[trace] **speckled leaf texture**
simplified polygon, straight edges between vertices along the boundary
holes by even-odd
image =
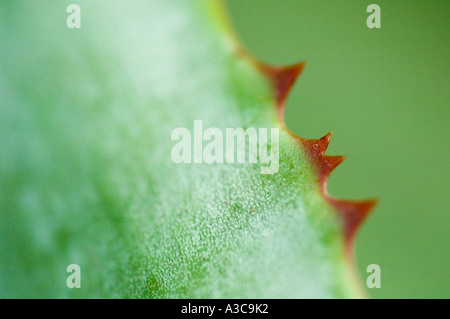
[[[331,135],[315,140],[302,139],[289,132],[283,122],[283,105],[290,87],[303,68],[303,63],[285,68],[268,66],[256,61],[237,43],[227,23],[222,2],[206,0],[180,0],[80,1],[82,24],[80,29],[68,29],[66,8],[72,1],[0,1],[0,297],[89,298],[349,298],[366,296],[353,267],[352,242],[356,229],[375,202],[341,201],[326,195],[326,181],[329,173],[343,158],[324,155]],[[203,128],[279,128],[279,171],[274,174],[261,174],[260,164],[175,164],[171,159],[171,132],[180,126],[193,130],[194,120],[203,120]],[[77,263],[81,268],[81,289],[68,289],[66,266]]]

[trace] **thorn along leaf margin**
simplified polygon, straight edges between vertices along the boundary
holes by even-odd
[[[284,110],[286,100],[292,88],[305,66],[305,62],[301,62],[296,64],[282,67],[268,65],[258,61],[246,53],[245,55],[250,59],[255,66],[270,82],[274,91],[277,111],[278,119],[282,126],[293,138],[297,140],[305,152],[316,171],[321,193],[324,198],[336,211],[341,221],[345,240],[345,247],[347,255],[352,259],[353,253],[353,242],[356,234],[363,222],[376,205],[377,199],[371,199],[360,201],[344,200],[335,198],[329,195],[327,191],[327,180],[333,170],[346,159],[344,156],[334,156],[324,155],[331,139],[332,134],[331,132],[318,139],[308,139],[298,136],[292,132],[286,127],[284,119]]]

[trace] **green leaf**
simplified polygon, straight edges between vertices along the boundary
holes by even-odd
[[[255,61],[236,44],[227,25],[220,3],[213,1],[77,1],[81,9],[81,29],[68,29],[66,23],[68,1],[1,1],[0,9],[0,297],[233,298],[362,297],[361,286],[352,269],[350,244],[356,228],[372,204],[338,201],[325,194],[326,177],[341,158],[324,156],[330,134],[319,140],[303,140],[289,132],[280,117],[285,97],[302,65],[285,68],[269,67]],[[194,120],[202,120],[203,128],[215,127],[226,133],[226,128],[279,128],[279,168],[275,174],[261,174],[262,164],[175,164],[171,158],[173,130],[182,126],[193,132]],[[81,289],[68,289],[66,267],[77,263],[81,268]]]

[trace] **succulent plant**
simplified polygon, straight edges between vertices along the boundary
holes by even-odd
[[[69,30],[65,24],[67,1],[7,1],[0,4],[0,217],[0,297],[239,298],[330,298],[365,297],[353,265],[352,243],[356,230],[374,205],[373,200],[360,202],[335,199],[327,194],[326,185],[329,174],[344,157],[324,155],[332,134],[312,140],[295,136],[284,124],[283,109],[289,90],[303,69],[304,63],[286,67],[269,66],[252,58],[234,38],[219,1],[78,1],[82,14],[82,28]],[[275,174],[261,174],[261,163],[224,164],[218,163],[176,164],[171,159],[171,132],[178,127],[192,128],[195,120],[201,120],[204,126],[219,128],[279,128],[279,168]],[[68,264],[80,264],[82,277],[81,289],[67,289]]]

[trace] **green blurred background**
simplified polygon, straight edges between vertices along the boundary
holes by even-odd
[[[347,156],[347,160],[333,173],[329,181],[329,193],[340,198],[379,198],[379,205],[359,232],[356,244],[356,257],[363,281],[367,277],[366,268],[372,262],[381,266],[381,288],[368,290],[373,298],[450,298],[449,215],[450,201],[447,193],[450,189],[448,160],[450,156],[449,129],[449,85],[450,63],[449,25],[450,1],[444,0],[397,1],[325,0],[312,1],[308,0],[225,0],[237,33],[250,52],[262,61],[277,64],[291,64],[304,59],[308,64],[288,99],[286,110],[286,121],[289,128],[300,136],[317,139],[332,130],[334,134],[327,154]],[[368,29],[366,7],[373,2],[381,7],[381,29]]]

